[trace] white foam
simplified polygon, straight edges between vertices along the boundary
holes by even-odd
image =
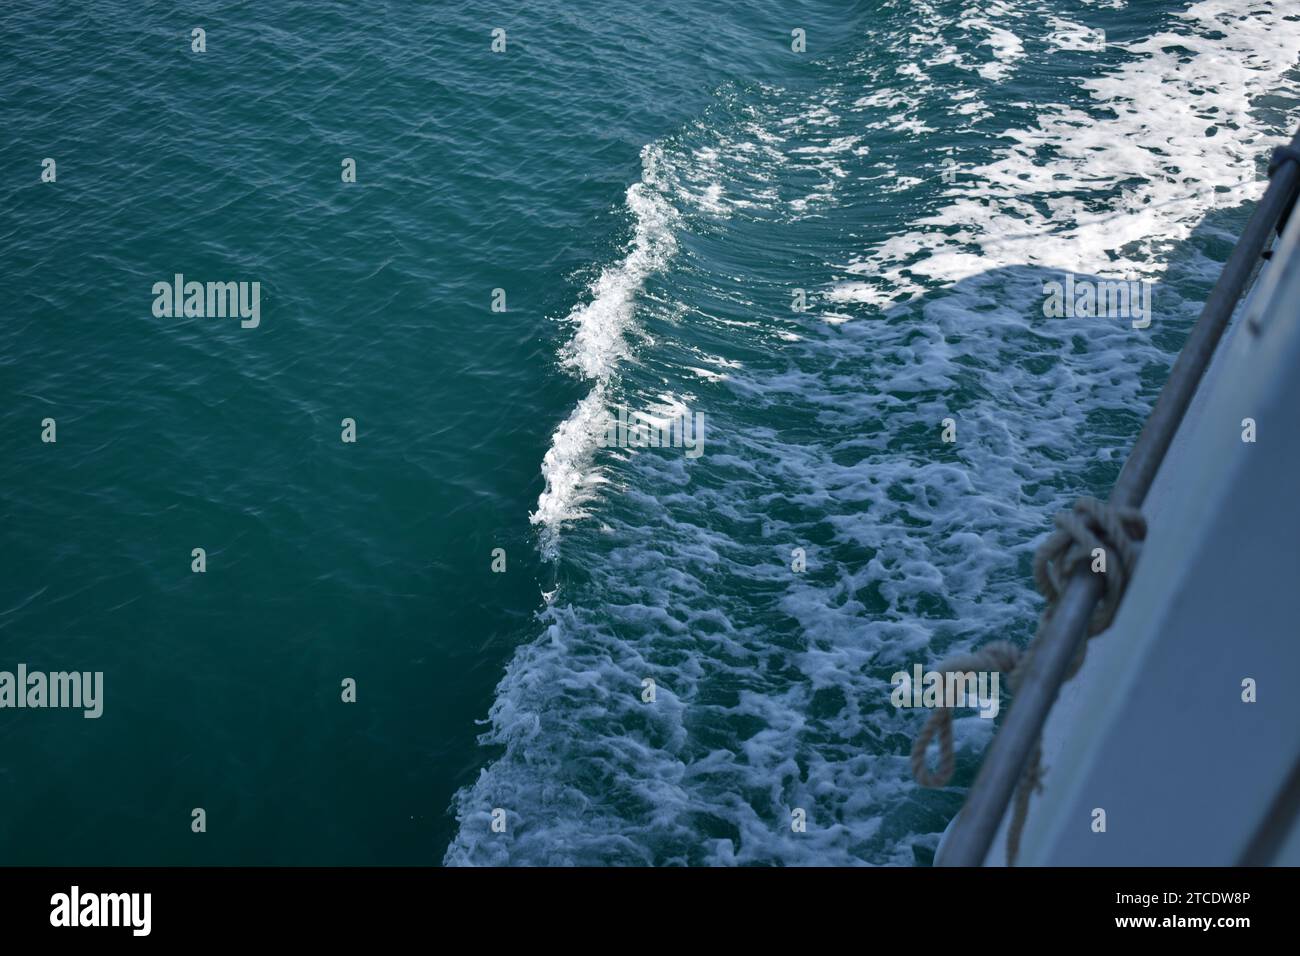
[[[1114,110],[1113,119],[1058,105],[1043,110],[1034,126],[1002,133],[1013,142],[994,162],[961,172],[947,208],[917,222],[923,228],[887,240],[848,271],[870,277],[838,288],[835,297],[885,307],[937,283],[953,282],[991,269],[1023,264],[1117,278],[1156,277],[1164,270],[1159,250],[1187,237],[1210,210],[1259,197],[1265,184],[1257,174],[1257,162],[1282,136],[1261,131],[1251,112],[1253,100],[1274,90],[1295,63],[1300,41],[1300,22],[1285,19],[1282,8],[1263,5],[1246,17],[1233,0],[1201,0],[1181,15],[1182,24],[1126,47],[1140,58],[1081,84],[1098,107]],[[1221,40],[1206,37],[1215,30],[1225,35]],[[1079,193],[1083,198],[1059,197],[1060,193]]]
[[[1058,49],[1074,51],[1094,51],[1104,48],[1106,41],[1104,32],[1063,18],[1054,16],[1048,19],[1053,31],[1046,38],[1047,42]]]

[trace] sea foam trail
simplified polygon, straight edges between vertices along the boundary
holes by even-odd
[[[978,195],[963,181],[944,193],[896,170],[952,111],[974,123],[1009,107],[988,84],[1057,55],[1041,5],[936,3],[921,32],[913,1],[882,4],[897,17],[871,37],[869,50],[812,94],[751,90],[671,144],[675,180],[655,191],[676,203],[680,254],[635,306],[650,343],[627,362],[628,312],[593,351],[591,402],[669,392],[708,412],[710,450],[695,464],[664,454],[600,455],[610,492],[592,501],[597,460],[583,426],[553,444],[585,448],[574,461],[569,513],[593,512],[570,525],[562,566],[579,582],[540,615],[544,633],[516,651],[497,690],[483,742],[504,749],[454,801],[461,829],[445,853],[446,864],[912,864],[930,852],[961,794],[917,791],[906,758],[918,715],[888,707],[890,673],[996,637],[1026,639],[1042,607],[1025,570],[1053,512],[1115,470],[1177,347],[1115,321],[1044,322],[1041,281],[1054,268],[1157,275],[1166,270],[1166,247],[1106,236],[1100,216],[1130,217],[1186,235],[1215,204],[1238,205],[1251,191],[1185,200],[1187,183],[1163,161],[1128,155],[1135,143],[1085,150],[1074,143],[1094,123],[1131,140],[1145,129],[1174,135],[1168,112],[1220,109],[1233,125],[1222,143],[1186,143],[1208,185],[1252,178],[1255,160],[1292,119],[1265,122],[1227,87],[1245,82],[1258,93],[1293,65],[1297,26],[1264,2],[1234,21],[1223,3],[1204,3],[1130,48],[1132,59],[1056,90],[1066,101],[1025,122],[1023,103]],[[807,264],[797,256],[812,240],[825,264],[860,258],[856,276],[796,320],[778,306]],[[1186,327],[1212,262],[1196,254],[1160,286],[1163,321]],[[1082,237],[1084,254],[1022,241],[1000,255],[995,240],[1041,227]],[[962,716],[956,726],[962,776],[990,736],[991,722]],[[937,422],[956,416],[960,442],[936,452]],[[808,572],[791,574],[792,545],[807,547]],[[851,231],[862,215],[884,224],[877,234]],[[1059,163],[1059,193],[1037,168]],[[1170,88],[1131,99],[1133,84],[1162,85]],[[506,811],[506,833],[491,830],[495,808]],[[642,701],[644,678],[656,681],[656,702]],[[847,234],[866,236],[856,249],[834,243]],[[791,830],[794,811],[806,812],[807,831]],[[720,372],[704,379],[690,370],[704,363]],[[692,216],[729,213],[725,224]],[[966,256],[989,256],[974,273]],[[881,308],[922,291],[925,299]],[[1141,175],[1174,176],[1144,186]]]
[[[567,319],[576,329],[560,353],[562,367],[594,383],[592,389],[554,433],[541,467],[546,484],[529,521],[541,527],[540,544],[544,555],[551,560],[557,556],[560,531],[564,523],[586,516],[586,506],[603,480],[592,459],[606,421],[609,383],[628,348],[627,333],[634,320],[635,298],[650,275],[663,267],[677,250],[673,230],[676,212],[660,191],[660,150],[652,144],[642,151],[642,178],[627,189],[626,204],[635,224],[628,254],[620,261],[602,270],[589,289],[591,300],[574,308]]]

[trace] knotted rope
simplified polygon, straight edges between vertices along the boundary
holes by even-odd
[[[1092,563],[1096,549],[1103,550],[1106,591],[1089,621],[1088,639],[1105,630],[1111,623],[1135,567],[1146,532],[1146,523],[1138,509],[1112,506],[1090,497],[1081,497],[1070,510],[1055,516],[1056,529],[1041,545],[1035,555],[1034,578],[1047,603],[1033,641],[1023,650],[1005,641],[992,642],[971,653],[947,660],[934,669],[939,672],[996,671],[1007,673],[1007,685],[1013,690],[1045,629],[1067,580],[1079,565]],[[951,708],[935,708],[912,746],[911,767],[916,782],[926,787],[944,787],[951,779],[955,766]],[[1042,788],[1041,747],[1035,747],[1016,791],[1007,839],[1007,864],[1014,865],[1032,793]],[[928,768],[926,756],[930,741],[938,737],[939,763],[933,772]],[[1071,679],[1083,664],[1087,641],[1083,642],[1065,678]]]
[[[1139,542],[1145,538],[1146,524],[1140,512],[1133,508],[1115,508],[1092,497],[1082,497],[1075,502],[1073,510],[1055,515],[1056,529],[1040,547],[1035,556],[1034,571],[1035,583],[1048,602],[1038,631],[1050,617],[1069,577],[1080,563],[1089,564],[1098,548],[1105,552],[1106,591],[1090,619],[1088,633],[1091,637],[1104,631],[1112,621],[1139,555]],[[1073,677],[1082,661],[1085,644],[1067,676]]]

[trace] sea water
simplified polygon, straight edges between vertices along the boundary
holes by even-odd
[[[1297,126],[1300,15],[1287,0],[866,0],[862,2],[589,2],[148,6],[95,0],[68,11],[16,0],[0,9],[0,195],[5,311],[0,327],[0,638],[6,658],[45,672],[103,672],[101,719],[45,709],[0,709],[0,863],[927,864],[994,728],[972,711],[957,720],[958,772],[949,790],[914,785],[906,756],[924,715],[891,706],[891,676],[994,639],[1027,641],[1040,611],[1029,564],[1054,512],[1082,493],[1105,495],[1263,182],[1267,153]],[[154,286],[179,276],[259,291],[258,323],[155,308]],[[1045,312],[1045,287],[1069,283],[1147,283],[1150,319]],[[702,422],[702,453],[601,439],[621,408],[647,422]]]

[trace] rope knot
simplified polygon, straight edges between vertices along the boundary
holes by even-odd
[[[1090,564],[1099,548],[1104,554],[1106,592],[1089,621],[1089,636],[1101,633],[1110,625],[1140,554],[1140,542],[1145,539],[1147,529],[1145,520],[1137,508],[1116,507],[1091,497],[1080,497],[1072,509],[1055,516],[1056,530],[1045,540],[1036,553],[1034,567],[1035,583],[1049,604],[1044,615],[1049,617],[1068,578],[1080,564]]]

